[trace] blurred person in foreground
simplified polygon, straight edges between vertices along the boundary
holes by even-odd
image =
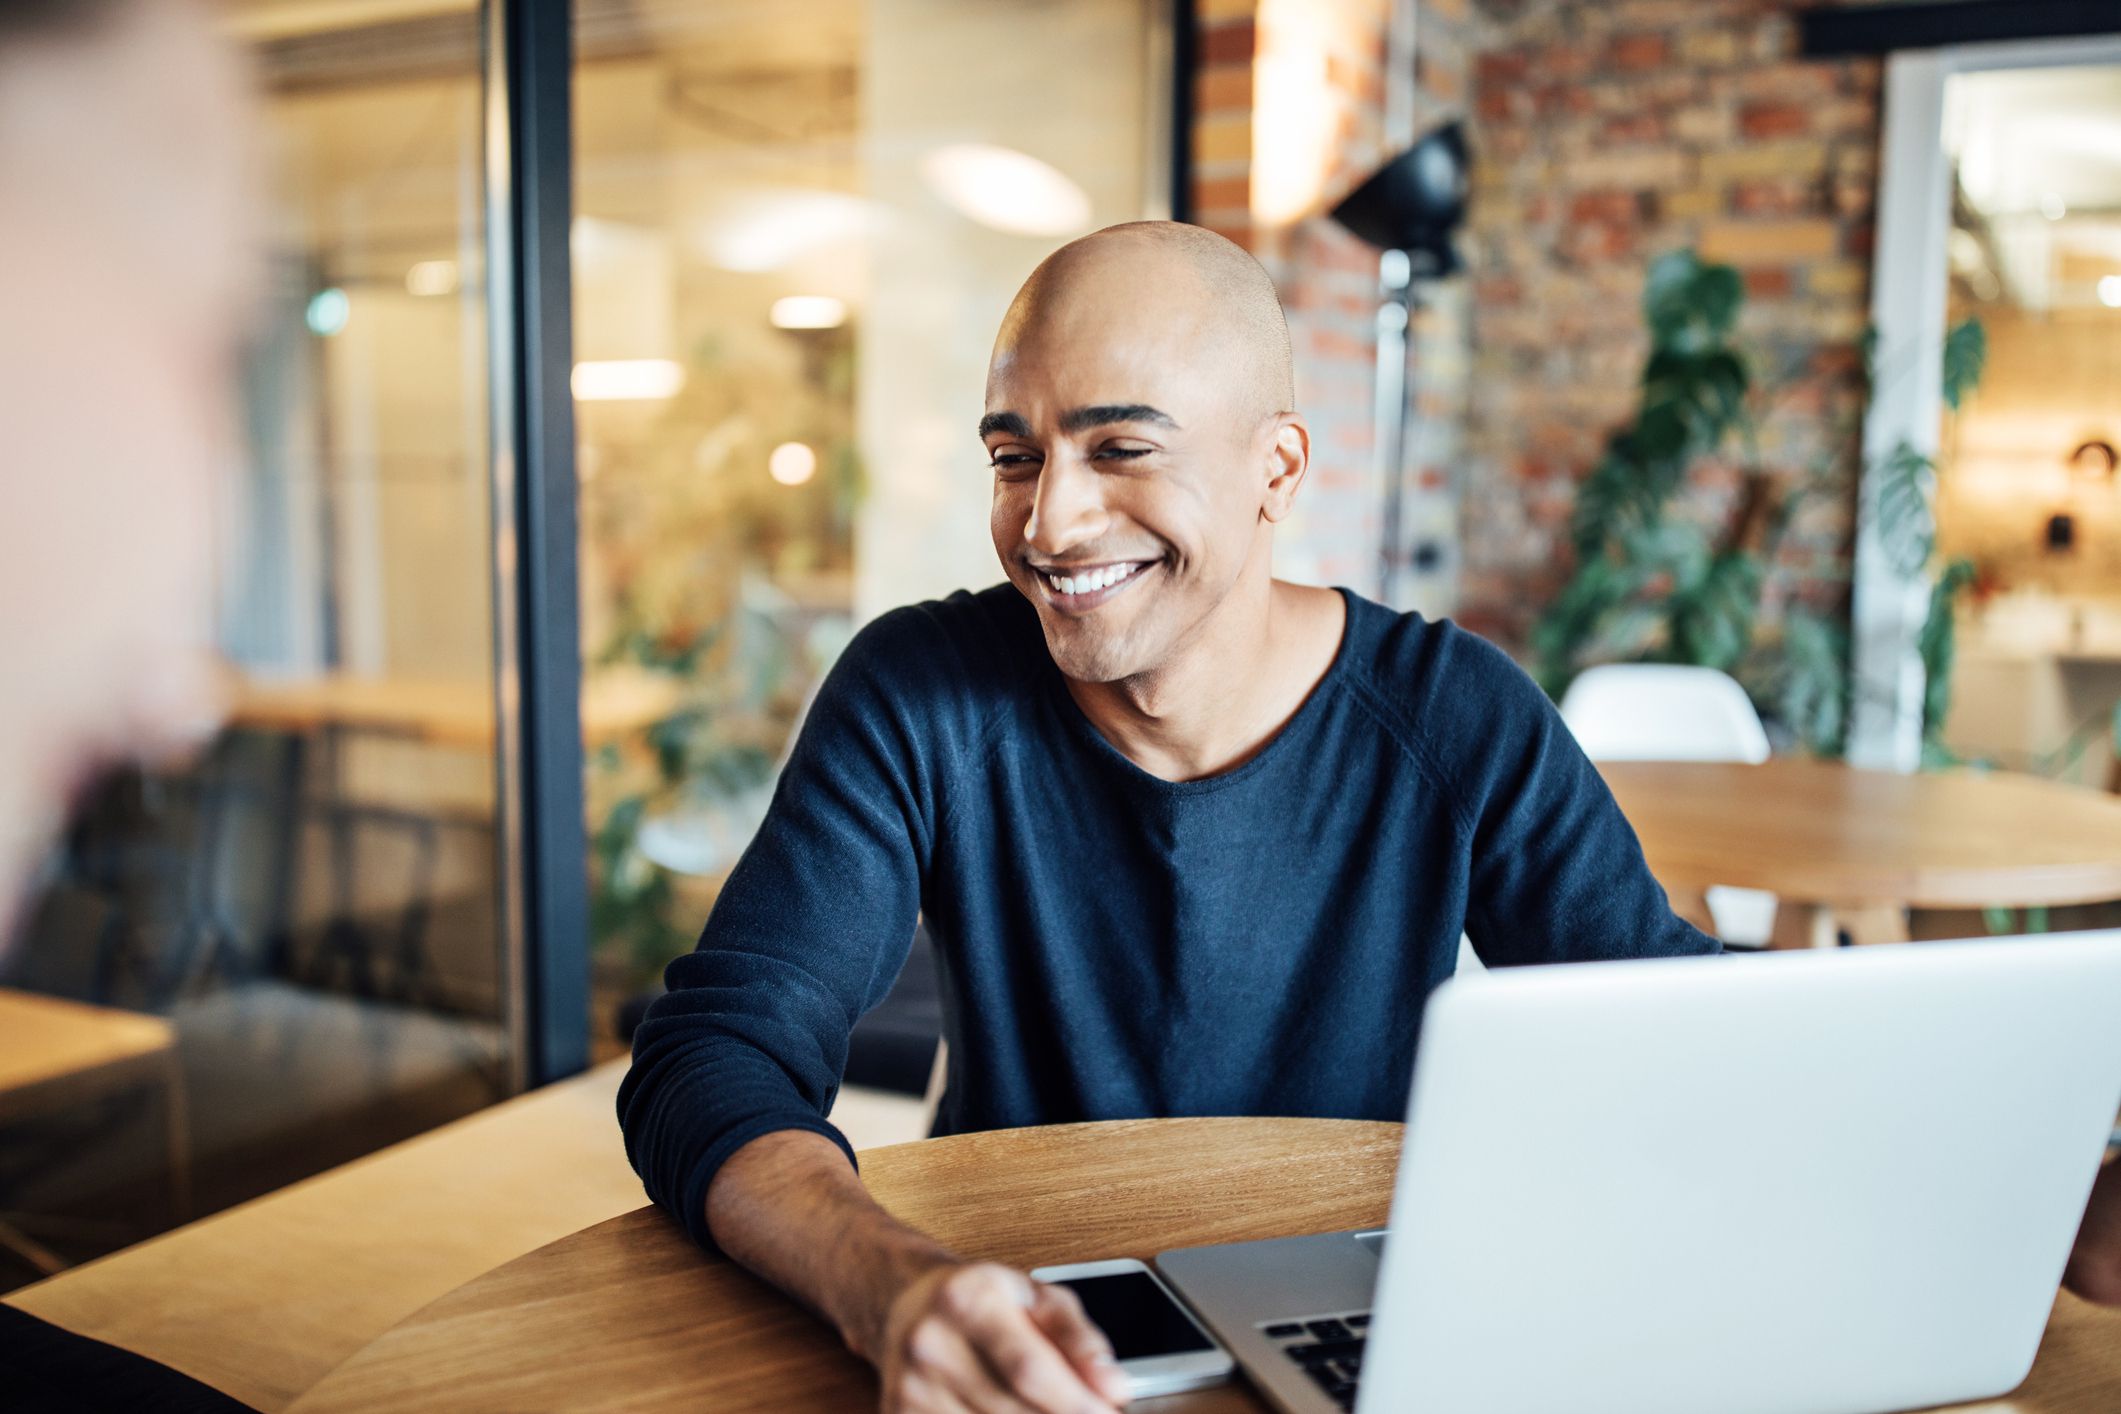
[[[253,183],[244,131],[248,94],[240,63],[218,38],[202,0],[0,0],[0,684],[0,956],[9,946],[35,864],[73,801],[99,772],[128,759],[169,755],[199,742],[217,719],[210,664],[211,516],[234,452],[234,373],[254,294]],[[236,1410],[244,1407],[175,1372],[0,1306],[0,1409]]]
[[[253,299],[252,180],[243,128],[247,94],[241,70],[197,0],[0,0],[0,674],[0,920],[13,924],[29,869],[77,794],[98,771],[125,760],[183,749],[205,736],[217,718],[211,669],[212,515],[235,452],[234,374]]]
[[[1498,650],[1454,626],[1271,576],[1272,539],[1308,472],[1309,430],[1294,404],[1287,326],[1268,275],[1234,244],[1196,227],[1144,221],[1065,245],[1038,267],[1003,317],[978,430],[993,467],[990,526],[1006,584],[890,612],[860,633],[819,691],[764,824],[716,902],[698,950],[676,961],[640,1027],[619,1106],[631,1157],[649,1189],[695,1236],[796,1294],[879,1368],[886,1410],[1091,1412],[1124,1398],[1109,1346],[1071,1294],[1000,1265],[968,1261],[888,1215],[864,1190],[829,1113],[855,1018],[882,999],[906,958],[917,914],[937,939],[951,1064],[937,1132],[1159,1115],[1404,1116],[1422,998],[1455,969],[1462,929],[1491,966],[1712,952],[1717,944],[1675,916],[1611,795],[1540,690]],[[2071,1271],[2080,1291],[2121,1300],[2121,1220],[2110,1172]]]

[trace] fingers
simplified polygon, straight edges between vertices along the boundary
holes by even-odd
[[[902,1383],[907,1414],[960,1414],[1022,1414],[1026,1407],[999,1385],[969,1341],[943,1318],[932,1315],[919,1322],[909,1334],[905,1377]]]
[[[1021,1273],[998,1266],[977,1266],[959,1272],[938,1292],[938,1311],[962,1333],[983,1362],[994,1383],[1017,1402],[1004,1407],[1014,1409],[1020,1406],[1045,1414],[1109,1414],[1113,1404],[1085,1379],[1033,1315],[1037,1286]]]
[[[886,1391],[881,1414],[974,1414],[973,1410],[934,1378],[909,1369],[901,1374]]]
[[[1118,1370],[1108,1337],[1089,1319],[1075,1293],[1067,1287],[1034,1282],[1034,1297],[1030,1312],[1032,1318],[1085,1382],[1113,1403],[1125,1403],[1129,1398],[1126,1377]]]
[[[1127,1398],[1124,1379],[1112,1361],[1110,1345],[1083,1313],[1072,1292],[1035,1283],[1019,1271],[993,1264],[974,1264],[938,1274],[941,1279],[911,1293],[910,1320],[889,1343],[882,1371],[885,1414],[1108,1414]]]

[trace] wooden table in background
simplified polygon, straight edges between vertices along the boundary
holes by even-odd
[[[1858,941],[1904,941],[1906,908],[2052,907],[2121,899],[2121,799],[2016,773],[1945,772],[1902,775],[1807,759],[1777,758],[1763,764],[1604,762],[1598,767],[1641,840],[1649,865],[1681,910],[1694,917],[1702,891],[1714,884],[1772,891],[1779,897],[1778,945],[1831,945],[1843,927]]]
[[[91,1100],[136,1086],[153,1085],[164,1090],[172,1205],[178,1222],[190,1216],[189,1144],[174,1026],[158,1017],[0,987],[0,1124],[76,1109]],[[0,1221],[0,1242],[47,1274],[63,1269],[66,1263],[16,1227]]]
[[[368,1411],[596,1410],[847,1411],[876,1407],[875,1379],[822,1322],[726,1260],[703,1256],[665,1214],[645,1208],[582,1231],[496,1269],[416,1313],[347,1361],[294,1406],[298,1414]],[[1170,1247],[1381,1225],[1386,1216],[1402,1128],[1394,1124],[1294,1119],[1170,1119],[1064,1126],[963,1135],[865,1152],[863,1176],[883,1206],[969,1256],[1027,1267],[1115,1256],[1148,1257]],[[2121,1407],[2121,1315],[2061,1297],[2031,1379],[2009,1400],[1962,1408],[2005,1414],[2110,1414]],[[1220,1389],[1136,1403],[1142,1414],[1257,1411],[1264,1407],[1240,1382]]]
[[[497,714],[492,683],[477,679],[427,679],[337,673],[298,679],[241,678],[233,685],[228,711],[233,725],[296,734],[325,729],[367,733],[483,750],[491,749],[496,736]],[[585,744],[593,746],[637,732],[669,716],[680,703],[679,685],[666,674],[610,668],[585,677],[580,707]]]

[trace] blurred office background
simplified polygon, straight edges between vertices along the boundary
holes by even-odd
[[[1316,461],[1278,567],[1461,621],[1499,641],[1558,692],[1586,665],[1649,658],[1718,667],[1744,684],[1779,749],[1907,769],[1975,764],[2110,789],[2121,669],[2121,36],[2061,35],[1935,76],[1926,126],[1886,145],[1888,49],[1951,40],[1950,5],[1899,6],[1924,31],[1893,40],[1892,7],[1692,0],[577,0],[563,26],[548,5],[442,0],[226,0],[226,27],[255,59],[273,165],[273,301],[249,373],[250,462],[227,507],[221,627],[235,682],[227,731],[190,767],[108,781],[52,857],[2,984],[59,1003],[83,1054],[67,1081],[0,1096],[0,1287],[296,1180],[623,1050],[628,1011],[692,938],[760,816],[809,692],[857,625],[893,605],[995,580],[976,423],[992,330],[1022,277],[1055,244],[1112,222],[1175,214],[1224,232],[1263,259],[1288,305]],[[1329,212],[1381,163],[1454,120],[1470,152],[1459,270],[1415,280],[1401,462],[1380,467],[1375,389],[1381,256]],[[1672,447],[1655,537],[1617,534],[1606,501],[1642,492],[1612,434],[1657,424],[1643,357],[1676,329],[1742,356],[1730,417]],[[933,1040],[933,991],[923,953],[858,1050],[856,1082],[918,1091]],[[523,576],[542,573],[535,504],[567,506],[573,612],[541,617]],[[540,350],[568,346],[569,446],[526,440]],[[551,70],[558,32],[572,101],[532,136],[524,76]],[[2047,918],[1917,918],[1916,933],[2112,920],[2097,905]],[[1860,603],[1912,589],[1920,611],[1868,634]],[[566,218],[523,201],[528,177],[564,184]],[[1879,684],[1909,654],[1948,692]],[[1952,178],[1939,203],[1917,190],[1936,153]],[[552,725],[555,680],[578,720]]]

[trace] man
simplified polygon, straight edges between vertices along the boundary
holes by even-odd
[[[211,14],[193,0],[0,0],[0,682],[0,955],[6,951],[31,869],[77,791],[100,769],[127,758],[184,749],[210,729],[216,714],[209,667],[212,542],[209,520],[233,452],[233,372],[255,281],[244,85],[236,59],[215,36]],[[242,1406],[186,1376],[0,1306],[0,1410],[234,1411]]]
[[[620,1107],[630,1153],[650,1192],[693,1232],[815,1308],[880,1369],[886,1409],[1089,1411],[1122,1398],[1107,1344],[1069,1295],[1002,1267],[968,1263],[885,1214],[862,1189],[843,1141],[827,1122],[852,1023],[890,989],[921,914],[940,948],[951,1069],[938,1132],[1143,1115],[1256,1113],[1401,1118],[1423,997],[1454,968],[1461,926],[1491,964],[1713,952],[1716,943],[1674,917],[1609,793],[1537,688],[1498,651],[1453,627],[1270,577],[1272,528],[1287,516],[1308,467],[1309,433],[1293,405],[1287,330],[1268,276],[1238,247],[1191,226],[1137,222],[1073,242],[1040,265],[1010,308],[997,339],[980,433],[994,467],[992,533],[1008,585],[890,613],[860,633],[819,694],[761,830],[720,896],[698,951],[678,960],[640,1028]],[[2094,1299],[2121,1300],[2121,1165],[2100,1181],[2069,1280]]]
[[[694,1232],[818,1308],[883,1372],[887,1408],[1106,1409],[1120,1394],[1105,1344],[1067,1295],[996,1267],[967,1266],[871,1203],[826,1121],[852,1022],[890,987],[920,913],[937,939],[948,1002],[949,1081],[940,1131],[1146,1115],[1239,1113],[1401,1118],[1424,995],[1454,970],[1461,928],[1491,964],[1713,952],[1717,944],[1674,916],[1611,796],[1536,686],[1498,651],[1456,628],[1270,577],[1273,528],[1288,515],[1308,467],[1309,433],[1293,402],[1287,328],[1266,273],[1234,244],[1189,226],[1139,222],[1076,241],[1039,266],[1004,318],[979,429],[994,467],[992,533],[1009,585],[889,614],[860,634],[819,695],[763,828],[719,899],[699,950],[671,966],[671,992],[648,1011],[621,1103],[630,1152],[650,1191]]]

